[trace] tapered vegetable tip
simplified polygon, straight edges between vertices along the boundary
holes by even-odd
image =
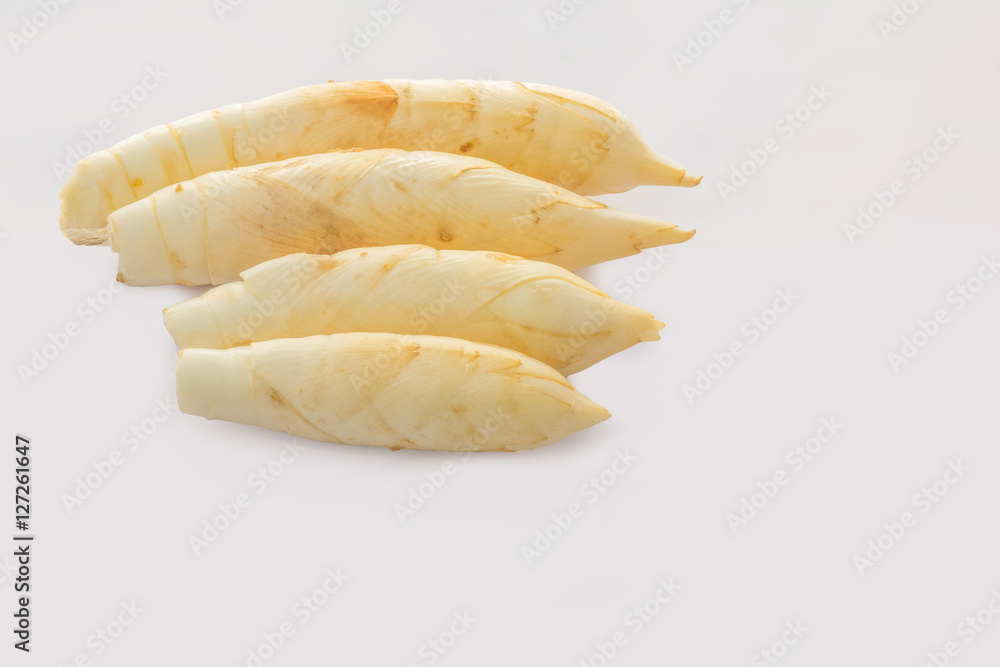
[[[690,173],[680,164],[650,149],[628,164],[632,171],[629,178],[637,185],[654,185],[692,187],[696,186],[702,181],[702,176],[696,176]]]

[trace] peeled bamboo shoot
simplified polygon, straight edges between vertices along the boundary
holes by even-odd
[[[559,372],[520,353],[496,346],[437,336],[402,336],[380,333],[343,333],[326,336],[274,340],[223,350],[191,348],[179,352],[177,384],[179,407],[184,413],[266,427],[313,439],[353,445],[452,451],[512,451],[540,447],[609,418],[608,412],[576,391]]]
[[[164,310],[164,322],[178,346],[221,349],[265,340],[358,331],[449,336],[512,348],[569,375],[639,342],[657,340],[663,324],[643,310],[615,300],[586,281],[561,267],[493,252],[438,250],[424,246],[408,245],[347,250],[332,256],[296,254],[272,260],[241,273],[242,280],[221,286]]]
[[[548,85],[493,81],[389,80],[330,83],[302,87],[244,104],[233,104],[150,129],[88,156],[76,164],[62,190],[60,224],[65,235],[78,244],[94,244],[95,237],[87,232],[105,227],[108,214],[164,187],[211,172],[348,148],[400,148],[410,150],[433,150],[479,157],[582,194],[618,193],[642,184],[692,186],[701,180],[647,146],[632,123],[610,104],[590,95]]]
[[[441,249],[490,250],[555,264],[571,270],[637,253],[640,249],[685,241],[695,233],[650,217],[616,210],[548,183],[519,174],[479,158],[440,153],[384,149],[339,151],[210,174],[162,189],[111,214],[107,230],[101,233],[119,255],[119,280],[130,285],[186,284],[219,284],[236,280],[242,271],[274,258],[298,252],[331,254],[350,248],[417,243]]]

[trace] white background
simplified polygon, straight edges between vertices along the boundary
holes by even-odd
[[[246,1],[223,15],[209,0],[151,3],[72,0],[16,52],[6,36],[0,51],[3,91],[0,131],[0,293],[3,299],[3,470],[12,470],[14,432],[32,437],[33,457],[33,650],[29,657],[11,649],[12,559],[1,560],[2,664],[67,665],[82,655],[94,665],[238,665],[286,620],[296,631],[264,665],[427,665],[425,643],[448,629],[453,614],[468,611],[476,620],[435,665],[579,665],[620,630],[627,638],[608,665],[749,665],[795,621],[809,629],[780,660],[781,665],[921,665],[952,640],[960,650],[948,663],[968,667],[995,665],[1000,651],[1000,616],[967,643],[958,626],[1000,590],[1000,280],[992,280],[960,308],[949,294],[1000,249],[996,199],[1000,139],[996,2],[930,0],[893,33],[879,31],[894,11],[891,0],[657,2],[590,0],[552,26],[559,2],[402,1],[403,11],[348,63],[341,49],[385,2]],[[55,164],[106,117],[115,125],[101,148],[157,123],[325,79],[436,78],[512,79],[556,84],[602,96],[630,116],[653,146],[706,176],[697,189],[642,188],[602,200],[699,230],[692,242],[671,248],[666,266],[648,272],[649,253],[586,270],[588,280],[667,321],[661,342],[640,345],[573,377],[576,387],[611,410],[613,419],[540,451],[472,457],[315,444],[259,496],[247,479],[279,454],[286,437],[260,429],[172,414],[133,452],[120,439],[173,396],[174,346],[161,324],[160,309],[200,291],[176,287],[106,290],[117,269],[108,249],[73,247],[58,232]],[[844,428],[735,534],[725,517],[778,470],[793,472],[784,456],[832,417]],[[585,513],[529,566],[520,549],[574,500],[584,503]],[[403,525],[393,507],[450,459],[459,470]],[[242,491],[253,503],[198,556],[188,540]],[[896,178],[906,191],[852,244],[843,229]],[[37,377],[22,381],[17,369],[71,321],[81,329]],[[609,466],[619,450],[638,459],[595,504],[583,499],[580,486]],[[949,319],[909,362],[894,370],[888,357],[940,308]],[[682,391],[736,340],[747,350],[693,403]],[[917,519],[879,561],[859,572],[856,558],[907,510]],[[330,567],[351,577],[306,624],[291,610],[321,585]],[[748,155],[773,136],[780,148],[725,200],[718,189]],[[655,593],[662,577],[682,588],[637,634],[625,615]],[[970,469],[925,515],[911,499],[944,473],[952,459]],[[125,461],[71,512],[63,499],[116,449]],[[948,127],[960,137],[914,182],[903,166]],[[770,306],[780,288],[795,294],[794,305],[754,342],[741,329]],[[111,105],[141,82],[149,65],[169,74],[125,119]],[[833,94],[791,137],[775,125],[807,100],[814,85]],[[133,600],[144,611],[99,655],[92,637]],[[734,20],[682,69],[674,60],[726,8]],[[0,21],[4,34],[21,31],[37,2],[5,2]],[[11,473],[0,478],[3,516],[13,514]],[[107,296],[111,302],[91,319],[78,304]],[[627,277],[643,283],[633,294],[618,288]]]

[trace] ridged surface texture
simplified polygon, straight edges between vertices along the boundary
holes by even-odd
[[[110,244],[119,255],[120,280],[130,285],[219,284],[236,280],[241,272],[264,261],[296,252],[331,254],[350,248],[417,243],[441,249],[491,250],[556,264],[571,270],[634,254],[642,249],[687,240],[694,233],[650,217],[612,209],[547,182],[519,174],[482,159],[445,153],[381,149],[338,151],[206,175],[168,187],[113,213],[109,219]]]
[[[586,281],[561,267],[493,252],[442,250],[416,245],[352,249],[332,256],[297,254],[271,260],[242,273],[242,280],[215,288],[200,296],[179,303],[163,311],[165,323],[178,346],[221,349],[266,340],[358,331],[449,336],[511,348],[543,362],[566,374],[576,372],[639,342],[657,340],[662,323],[643,310],[615,300]]]
[[[161,188],[211,172],[348,148],[400,148],[408,150],[432,150],[479,157],[585,195],[620,192],[642,184],[694,186],[701,179],[687,175],[683,167],[650,149],[632,123],[611,105],[591,95],[547,85],[497,81],[389,80],[326,83],[298,88],[252,102],[225,106],[150,129],[88,156],[76,164],[61,192],[60,226],[67,237],[79,244],[101,243],[90,231],[104,228],[108,214]]]
[[[445,337],[400,335],[380,333],[346,333],[293,339],[279,339],[223,350],[192,348],[179,352],[177,383],[178,406],[184,413],[260,426],[308,438],[345,444],[446,451],[513,451],[541,447],[608,418],[608,412],[576,391],[561,374],[540,362],[506,348]]]

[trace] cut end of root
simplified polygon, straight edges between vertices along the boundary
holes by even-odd
[[[226,365],[231,358],[220,351],[200,349],[178,350],[176,374],[176,386],[178,401],[178,408],[182,413],[213,419],[213,410],[224,390],[227,379]]]
[[[195,297],[170,306],[163,311],[164,324],[178,348],[225,349],[237,345],[250,343],[249,341],[235,340],[228,342],[219,327],[215,316],[211,310],[205,297]]]
[[[109,201],[93,177],[92,172],[85,164],[79,163],[73,170],[60,192],[59,197],[61,201],[59,223],[64,235],[78,245],[101,245],[103,241],[95,242],[88,232],[95,232],[103,229],[107,223],[107,217],[111,213]]]

